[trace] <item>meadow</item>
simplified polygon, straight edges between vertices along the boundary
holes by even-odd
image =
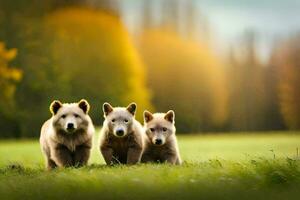
[[[300,193],[300,159],[298,149],[300,145],[300,134],[296,132],[271,132],[269,133],[208,134],[179,135],[179,142],[180,150],[184,162],[182,166],[173,166],[166,164],[141,164],[133,166],[105,166],[96,145],[98,141],[96,139],[89,166],[78,169],[73,168],[50,171],[45,171],[43,157],[37,140],[0,140],[0,191],[1,199],[127,199],[299,199]]]

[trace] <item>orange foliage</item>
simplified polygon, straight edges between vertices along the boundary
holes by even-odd
[[[16,88],[15,83],[19,81],[22,77],[22,75],[21,71],[15,68],[8,67],[8,63],[11,61],[15,58],[17,54],[17,50],[15,49],[6,50],[4,43],[0,42],[0,98],[1,108],[3,109],[12,104],[13,98],[15,91]]]
[[[278,48],[274,55],[275,61],[273,61],[278,68],[279,75],[279,93],[280,107],[282,114],[287,126],[292,129],[300,129],[300,94],[299,90],[300,86],[300,60],[299,56],[300,52],[300,36],[287,41]]]
[[[211,51],[209,45],[203,42],[197,43],[192,40],[185,40],[179,37],[176,33],[158,30],[147,31],[142,35],[140,49],[147,65],[148,71],[148,83],[154,94],[154,104],[159,111],[166,111],[173,108],[177,113],[177,124],[182,131],[191,131],[204,130],[217,127],[222,126],[226,119],[227,115],[227,89],[223,69],[218,59]]]

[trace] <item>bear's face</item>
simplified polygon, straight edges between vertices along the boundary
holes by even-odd
[[[117,108],[112,107],[109,103],[104,103],[103,106],[103,110],[105,119],[105,123],[107,123],[110,132],[112,133],[117,137],[123,137],[125,136],[132,131],[133,122],[135,118],[136,105],[135,103],[131,103],[127,108],[123,107],[115,107]]]
[[[53,101],[51,105],[50,106],[50,110],[53,115],[53,126],[56,130],[61,131],[67,134],[72,134],[79,131],[83,131],[87,130],[89,123],[87,116],[89,109],[89,105],[87,101],[86,100],[82,100],[77,103],[65,104],[63,104],[58,101]]]
[[[175,123],[175,115],[174,111],[171,110],[166,113],[157,113],[153,114],[148,111],[144,111],[144,126],[146,133],[147,136],[152,143],[159,146],[164,145],[168,140],[168,138],[176,132]]]

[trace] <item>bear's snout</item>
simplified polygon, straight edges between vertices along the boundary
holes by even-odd
[[[119,129],[116,131],[116,135],[120,137],[124,135],[124,130],[123,129]]]
[[[155,140],[155,144],[158,145],[162,145],[162,139],[158,139],[160,138],[156,139]]]
[[[74,123],[68,123],[67,126],[67,130],[74,130],[75,128]]]

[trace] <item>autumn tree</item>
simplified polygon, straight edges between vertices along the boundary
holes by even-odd
[[[145,75],[144,68],[139,56],[136,51],[126,30],[117,16],[107,13],[88,9],[76,8],[70,8],[57,11],[51,14],[46,18],[45,25],[45,32],[50,42],[51,49],[49,53],[53,60],[52,64],[56,71],[64,76],[65,85],[71,86],[65,91],[69,94],[66,100],[74,101],[81,98],[87,98],[93,105],[92,115],[94,119],[101,119],[101,103],[106,101],[110,102],[114,105],[127,105],[134,100],[138,105],[138,118],[141,118],[143,109],[151,108],[150,99],[147,88],[145,86]]]
[[[6,124],[13,129],[1,128],[0,137],[6,132],[14,132],[16,137],[38,137],[41,125],[50,115],[48,108],[51,101],[57,99],[66,102],[72,102],[77,101],[81,98],[87,98],[92,105],[91,114],[95,122],[98,126],[102,119],[101,103],[108,101],[115,105],[125,105],[135,100],[138,104],[138,119],[142,117],[141,113],[146,107],[151,109],[150,96],[145,85],[145,75],[143,65],[120,18],[113,12],[109,12],[104,8],[78,0],[68,4],[68,1],[47,0],[42,3],[29,1],[33,4],[27,8],[28,1],[17,0],[24,9],[20,13],[20,8],[13,3],[5,0],[0,2],[0,11],[3,18],[0,22],[0,27],[6,27],[0,29],[0,38],[4,38],[11,45],[15,45],[19,53],[14,63],[22,69],[24,75],[16,90],[15,96],[16,108],[14,115],[14,121]]]
[[[282,42],[275,48],[274,47],[273,56],[272,64],[277,68],[279,76],[278,91],[280,105],[280,109],[287,127],[291,129],[300,129],[300,94],[299,90],[300,86],[300,60],[299,56],[300,52],[300,35],[296,35],[287,40]]]
[[[161,112],[165,112],[170,109],[174,109],[176,113],[176,121],[179,132],[189,132],[218,130],[223,125],[226,120],[227,114],[227,88],[222,66],[217,58],[210,49],[208,44],[204,42],[198,44],[192,40],[182,39],[177,33],[158,30],[146,31],[141,37],[140,48],[147,67],[148,81],[148,87],[152,90],[153,98],[153,102],[156,109]]]
[[[14,49],[7,50],[3,42],[0,42],[0,127],[4,128],[8,128],[7,123],[14,121],[12,120],[15,107],[15,101],[14,97],[16,88],[16,84],[20,81],[22,77],[22,73],[19,69],[10,67],[9,64],[16,56],[17,55],[17,51],[18,50]],[[3,133],[3,135],[9,134],[13,134],[11,133]],[[9,128],[7,131],[11,131]]]
[[[272,65],[266,66],[261,63],[256,51],[256,35],[251,31],[249,31],[244,34],[243,39],[239,45],[231,49],[229,59],[227,70],[227,74],[230,88],[229,109],[230,109],[229,122],[229,130],[240,131],[274,130],[280,129],[284,128],[282,122],[278,108],[278,99],[276,93],[277,77],[277,73]]]
[[[16,56],[17,54],[17,50],[15,49],[11,49],[9,50],[5,49],[5,46],[3,42],[0,42],[0,98],[1,96],[0,101],[1,106],[0,106],[2,109],[6,109],[7,107],[8,106],[13,104],[14,99],[14,95],[16,87],[15,83],[21,80],[22,75],[21,71],[15,68],[8,67],[8,63],[13,60]]]

